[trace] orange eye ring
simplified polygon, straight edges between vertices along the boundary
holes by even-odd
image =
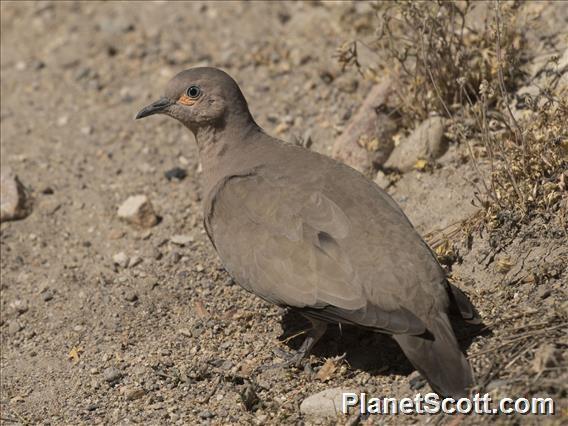
[[[194,105],[196,101],[196,99],[193,99],[184,94],[178,99],[178,103],[179,103],[183,105],[190,106]]]

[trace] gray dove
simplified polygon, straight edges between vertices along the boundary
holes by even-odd
[[[243,288],[276,305],[294,309],[310,320],[313,325],[295,358],[296,362],[305,357],[325,331],[328,323],[352,324],[392,335],[410,361],[440,395],[458,397],[465,395],[474,382],[471,367],[460,349],[448,317],[450,312],[456,312],[467,320],[475,320],[477,313],[463,292],[447,282],[444,272],[430,249],[392,198],[376,185],[354,169],[323,155],[274,139],[258,126],[238,85],[227,73],[215,68],[202,67],[186,70],[176,75],[167,85],[164,97],[141,110],[136,119],[156,114],[165,114],[178,120],[195,135],[203,170],[204,226],[226,270]]]

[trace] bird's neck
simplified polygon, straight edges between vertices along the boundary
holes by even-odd
[[[229,121],[223,126],[205,126],[201,127],[195,132],[195,136],[198,147],[202,167],[204,191],[207,191],[215,185],[217,181],[226,175],[239,172],[241,168],[247,167],[247,156],[243,154],[250,149],[257,138],[256,134],[262,131],[252,118],[239,122]],[[236,155],[238,151],[242,155]]]

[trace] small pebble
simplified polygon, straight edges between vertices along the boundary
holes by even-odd
[[[60,116],[57,121],[57,125],[60,127],[66,126],[68,124],[68,120],[69,120],[68,116]]]
[[[386,174],[383,171],[379,170],[374,181],[380,188],[385,189],[390,185],[390,181]]]
[[[187,175],[187,171],[184,169],[179,167],[175,167],[165,172],[165,177],[166,177],[169,182],[173,179],[178,180],[183,180]]]
[[[128,290],[130,291],[126,291],[124,296],[126,300],[130,302],[136,302],[134,301],[138,300],[138,296],[134,291]]]
[[[145,228],[150,228],[158,223],[158,218],[155,213],[152,204],[146,195],[136,195],[128,198],[119,208],[117,213],[119,218],[134,225],[135,225]]]
[[[208,411],[204,410],[199,413],[199,417],[203,419],[209,419],[214,417],[214,414]]]
[[[185,246],[194,241],[193,237],[189,235],[175,235],[171,237],[170,241],[174,244],[181,246]]]
[[[129,389],[127,390],[125,395],[127,400],[130,401],[136,400],[142,397],[146,394],[145,390],[141,388],[135,388],[133,389]]]
[[[109,367],[103,371],[103,376],[106,382],[113,384],[119,381],[124,375],[122,371],[115,367]]]
[[[160,250],[156,249],[155,249],[153,250],[152,251],[152,257],[156,260],[160,260],[163,256],[162,252]]]
[[[175,251],[171,253],[171,260],[173,264],[177,264],[181,259],[181,256],[179,252]]]
[[[349,389],[337,388],[330,388],[309,396],[302,401],[300,405],[300,412],[305,415],[313,415],[323,417],[331,417],[335,418],[340,412],[341,407],[342,395],[349,392],[358,393]]]
[[[50,195],[54,194],[54,191],[52,187],[50,187],[48,186],[41,190],[41,193],[45,195]]]
[[[127,268],[129,264],[130,259],[129,258],[124,252],[119,252],[113,256],[113,263],[123,268]]]
[[[11,303],[11,307],[20,315],[28,311],[28,302],[25,300],[20,299],[16,299],[15,301]]]
[[[543,286],[539,287],[536,293],[539,298],[541,299],[545,299],[549,297],[552,293],[551,289]]]
[[[124,238],[125,232],[123,231],[118,229],[114,229],[110,231],[108,235],[108,238],[112,240],[117,240],[122,238],[123,236]]]
[[[54,295],[52,291],[50,290],[46,290],[46,291],[42,293],[42,299],[46,302],[47,302],[53,299]]]
[[[89,135],[93,133],[93,128],[90,126],[84,126],[83,128],[82,126],[80,130],[83,135]]]
[[[128,265],[130,268],[134,267],[138,265],[143,261],[141,257],[137,256],[133,256],[130,260]]]
[[[4,167],[1,171],[0,176],[0,222],[21,219],[25,218],[30,212],[30,207],[26,189],[20,181],[15,173],[8,167]]]
[[[23,329],[23,328],[19,322],[17,321],[11,321],[8,326],[8,330],[9,334],[14,335]]]
[[[184,328],[180,329],[178,331],[179,335],[180,334],[187,337],[192,337],[192,335],[191,330]]]

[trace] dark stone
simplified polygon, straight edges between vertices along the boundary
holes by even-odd
[[[208,411],[203,411],[199,413],[199,417],[203,419],[209,419],[214,417],[214,414]]]
[[[187,171],[186,170],[179,167],[175,167],[165,172],[165,177],[170,181],[173,179],[179,180],[183,180],[187,175]]]
[[[115,367],[109,367],[103,371],[103,376],[106,382],[107,381],[111,385],[116,383],[121,380],[124,376],[123,372],[118,369]]]

